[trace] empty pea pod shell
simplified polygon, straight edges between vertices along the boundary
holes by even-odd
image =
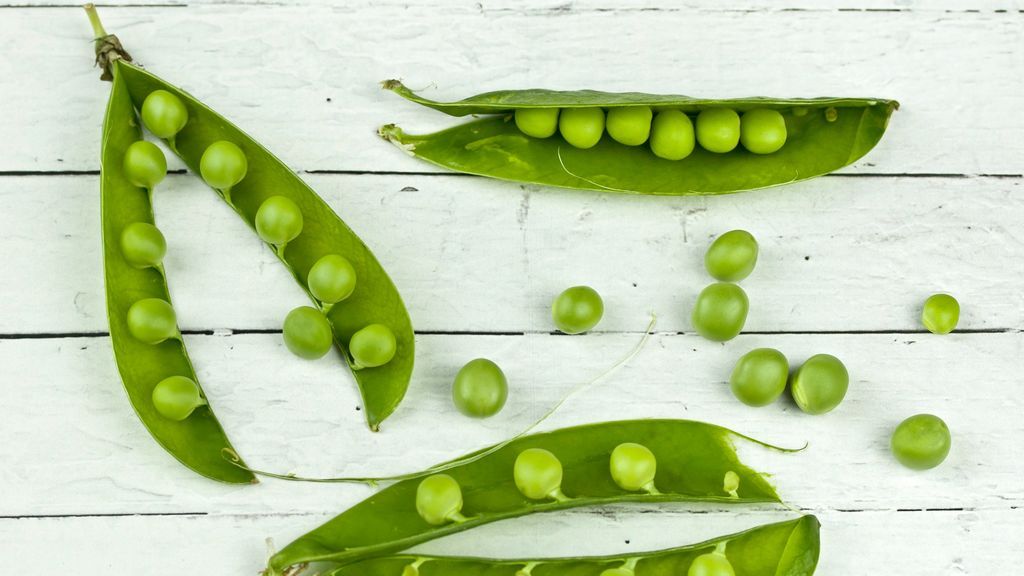
[[[569,188],[638,194],[671,195],[714,195],[751,190],[790,183],[826,174],[855,162],[879,143],[898,101],[868,98],[830,98],[784,99],[760,97],[732,99],[704,99],[685,96],[589,91],[516,90],[489,92],[454,102],[438,102],[419,96],[395,79],[383,82],[383,87],[411,101],[454,116],[478,115],[485,117],[428,135],[413,135],[392,124],[380,127],[379,134],[417,158],[456,171],[514,181]],[[674,109],[693,114],[708,108],[730,108],[741,112],[756,109],[775,109],[783,115],[788,135],[784,147],[770,154],[753,154],[739,147],[728,153],[716,154],[699,147],[682,160],[666,160],[656,156],[645,146],[624,146],[605,134],[597,145],[588,149],[576,149],[558,136],[540,139],[524,135],[512,120],[514,110],[522,108],[567,108],[600,107],[606,109],[625,106],[648,106],[656,111]]]

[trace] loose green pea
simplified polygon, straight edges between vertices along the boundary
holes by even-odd
[[[558,500],[565,499],[560,490],[563,477],[563,468],[558,458],[548,450],[537,448],[530,448],[525,450],[518,455],[514,465],[514,481],[520,492],[527,498],[534,500],[554,499]]]
[[[167,171],[166,159],[161,149],[150,141],[141,140],[132,143],[126,150],[123,161],[123,167],[126,178],[134,185],[148,190],[152,190],[165,178]]]
[[[397,343],[394,334],[388,327],[381,324],[371,324],[356,332],[352,337],[349,343],[349,351],[357,368],[379,367],[387,363],[396,355]]]
[[[741,118],[740,139],[744,147],[749,151],[756,154],[772,154],[782,148],[786,141],[787,131],[784,117],[778,111],[769,109],[757,109],[746,112]]]
[[[600,573],[600,576],[635,576],[634,571],[626,568],[609,568],[611,569],[606,569]]]
[[[515,122],[520,131],[529,136],[537,138],[547,138],[553,135],[558,128],[559,108],[523,108],[521,109],[516,109],[514,115]]]
[[[295,238],[301,233],[303,226],[303,216],[301,210],[295,202],[285,196],[271,196],[260,205],[255,218],[255,226],[258,234],[265,242],[278,246],[283,246]]]
[[[652,126],[652,112],[650,107],[644,106],[624,106],[610,108],[607,115],[607,124],[606,128],[610,136],[619,143],[630,146],[639,146],[648,140]]]
[[[711,152],[720,153],[726,153],[732,151],[738,144],[741,131],[739,115],[734,110],[726,108],[708,108],[698,114],[696,125],[696,136],[700,146]]]
[[[712,552],[696,557],[688,570],[687,576],[735,576],[735,572],[728,559],[724,554],[717,552]]]
[[[508,391],[507,379],[498,365],[489,359],[479,358],[469,362],[460,369],[455,378],[452,389],[452,395],[455,406],[465,415],[479,418],[492,416],[500,411],[506,402]]]
[[[188,120],[188,112],[183,102],[176,95],[164,90],[154,90],[144,100],[141,111],[142,120],[147,129],[159,138],[172,139],[186,124]]]
[[[705,255],[705,266],[711,276],[721,281],[730,282],[737,282],[746,278],[753,270],[756,264],[759,250],[757,241],[750,233],[744,230],[732,230],[721,235],[711,244]]]
[[[839,359],[827,354],[818,354],[810,358],[796,370],[791,379],[791,393],[799,408],[806,413],[818,415],[826,413],[837,407],[845,397],[849,382],[849,375],[847,369]]]
[[[138,268],[155,267],[160,265],[166,252],[166,242],[164,237],[157,227],[151,224],[143,222],[135,222],[125,227],[120,238],[120,247],[125,260],[131,265]]]
[[[937,334],[948,334],[956,328],[959,319],[960,307],[958,302],[952,295],[939,293],[932,295],[925,301],[922,312],[922,324],[931,332]]]
[[[200,172],[205,182],[212,187],[218,190],[229,190],[243,179],[247,172],[247,160],[245,154],[238,146],[231,142],[222,140],[213,143],[207,147],[200,160]]]
[[[734,367],[730,379],[730,385],[734,396],[746,405],[758,407],[767,405],[776,400],[784,391],[789,375],[789,368],[787,358],[777,350],[769,348],[757,348],[743,355]]]
[[[949,429],[943,420],[936,416],[929,414],[919,414],[908,418],[898,425],[892,436],[891,443],[891,449],[897,460],[907,467],[916,470],[926,470],[936,467],[946,459],[951,447],[951,435]]]
[[[176,336],[178,332],[175,313],[172,307],[167,301],[157,298],[148,298],[139,300],[132,304],[127,313],[127,323],[129,331],[136,339],[148,344],[157,344]]]
[[[205,405],[207,401],[203,398],[197,383],[188,377],[180,376],[171,376],[159,382],[152,391],[152,400],[155,410],[165,418],[176,421],[182,421],[189,417],[197,407]]]
[[[559,118],[559,129],[562,136],[570,145],[582,149],[588,149],[596,145],[600,140],[604,132],[605,122],[604,111],[600,108],[592,107],[590,108],[568,108],[561,111]]]
[[[455,521],[461,521],[465,519],[461,513],[463,499],[460,486],[456,480],[447,474],[434,474],[423,479],[417,487],[416,498],[416,509],[419,515],[429,524],[439,526]]]
[[[283,325],[283,338],[286,345],[291,352],[300,357],[307,359],[317,359],[326,355],[333,345],[333,331],[331,325],[322,312],[309,306],[302,306],[294,309],[287,315]]]
[[[693,309],[691,320],[694,327],[699,334],[708,340],[717,341],[729,341],[740,333],[745,323],[749,307],[749,302],[745,292],[738,285],[718,282],[705,287],[699,294]]]
[[[357,278],[355,269],[349,260],[337,254],[329,254],[320,258],[311,268],[307,276],[307,286],[314,297],[322,303],[333,304],[348,298],[355,289]]]
[[[693,124],[689,116],[678,110],[663,110],[656,115],[652,123],[650,138],[650,146],[653,153],[658,157],[670,160],[680,160],[687,157],[693,152],[695,145],[695,137]]]
[[[568,334],[579,334],[592,329],[600,322],[604,311],[603,301],[597,291],[588,286],[575,286],[565,290],[557,296],[552,305],[551,311],[554,324],[562,332]]]
[[[621,488],[628,491],[644,490],[655,494],[654,479],[656,474],[657,462],[653,453],[645,446],[635,443],[624,443],[618,445],[612,452],[610,462],[610,472],[615,483]]]

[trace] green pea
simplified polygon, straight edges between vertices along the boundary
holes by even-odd
[[[579,334],[592,329],[600,322],[604,311],[603,301],[597,291],[588,286],[574,286],[565,290],[557,296],[552,305],[551,311],[554,324],[562,332],[568,334]]]
[[[849,375],[847,369],[839,359],[827,354],[818,354],[810,358],[796,370],[791,379],[791,392],[794,399],[801,410],[807,413],[817,415],[826,413],[837,407],[845,397],[849,382]]]
[[[648,140],[652,127],[652,112],[649,106],[623,106],[610,108],[607,115],[607,130],[609,135],[619,143],[630,146],[639,146]]]
[[[738,144],[741,132],[739,115],[733,109],[723,108],[707,108],[698,114],[696,125],[696,136],[700,146],[711,152],[720,153],[726,153],[732,151]]]
[[[166,252],[166,242],[164,237],[157,227],[151,224],[143,222],[135,222],[125,227],[120,238],[120,247],[125,260],[131,265],[138,268],[155,267],[160,265]]]
[[[924,470],[936,467],[946,459],[951,447],[951,435],[949,429],[943,420],[936,416],[929,414],[919,414],[910,417],[899,424],[892,435],[891,444],[891,450],[898,461],[907,467],[916,470]]]
[[[287,315],[283,325],[283,338],[286,345],[291,352],[300,357],[308,359],[317,359],[326,355],[333,345],[333,331],[329,322],[322,312],[309,306],[302,306],[294,309]]]
[[[693,124],[689,116],[678,110],[663,110],[656,115],[652,123],[650,138],[650,146],[653,153],[658,157],[670,160],[680,160],[687,157],[693,152],[695,145],[695,137]]]
[[[691,321],[696,331],[704,338],[714,341],[729,341],[740,333],[745,323],[749,307],[749,302],[745,292],[735,284],[718,282],[711,284],[703,289],[698,296],[692,312]]]
[[[484,358],[478,358],[469,362],[460,369],[455,378],[452,389],[453,402],[460,412],[468,416],[477,417],[487,417],[492,416],[500,411],[506,402],[508,391],[507,379],[498,365],[492,361]]]
[[[157,298],[147,298],[134,302],[127,312],[127,323],[129,331],[136,339],[148,344],[157,344],[178,335],[175,312],[172,307],[167,301]]]
[[[196,382],[186,376],[172,376],[160,381],[152,391],[152,400],[154,407],[159,414],[168,419],[176,421],[182,421],[189,417],[196,408],[207,403],[203,397]]]
[[[515,122],[520,131],[529,136],[537,138],[547,138],[553,135],[558,128],[559,108],[522,108],[515,110],[514,117]]]
[[[601,108],[591,107],[589,108],[568,108],[561,111],[559,118],[559,129],[562,136],[570,145],[582,149],[589,149],[596,145],[600,140],[603,134],[605,121],[604,112]]]
[[[745,279],[753,270],[756,264],[758,256],[758,244],[755,238],[748,232],[744,230],[733,230],[720,235],[710,246],[705,255],[705,266],[711,276],[721,281],[730,282],[735,282]]]
[[[329,254],[320,258],[311,268],[307,276],[307,286],[314,297],[322,303],[333,304],[348,298],[355,289],[357,278],[355,269],[349,260],[337,254]]]
[[[952,295],[939,293],[931,296],[924,302],[922,313],[922,324],[931,332],[937,334],[948,334],[955,329],[959,320],[960,309],[958,301]]]
[[[228,191],[245,177],[248,165],[245,154],[238,146],[231,142],[222,140],[210,144],[204,152],[200,160],[200,172],[205,182],[216,190]]]
[[[517,457],[514,466],[514,480],[518,489],[527,499],[538,500],[550,499],[561,500],[566,499],[560,490],[563,477],[563,469],[559,460],[554,454],[547,450],[539,448],[529,448],[520,453]]]
[[[188,112],[183,102],[176,95],[164,90],[155,90],[145,97],[141,110],[142,120],[147,129],[159,138],[168,139],[173,139],[188,122]]]
[[[601,572],[599,576],[633,576],[636,574],[632,570],[625,568],[609,568]]]
[[[126,149],[123,161],[123,169],[128,180],[134,185],[151,191],[163,180],[167,172],[166,158],[160,148],[148,141],[142,140],[133,143]]]
[[[260,238],[266,242],[281,247],[294,239],[301,233],[303,226],[303,216],[301,210],[295,202],[285,196],[270,196],[260,205],[255,218],[255,227]]]
[[[378,367],[388,363],[394,356],[397,350],[397,343],[394,334],[388,327],[381,324],[371,324],[356,332],[351,338],[349,345],[349,352],[353,359],[356,368]]]
[[[789,375],[789,368],[787,358],[777,350],[769,348],[757,348],[743,355],[734,367],[730,379],[730,385],[734,396],[746,405],[758,407],[767,405],[776,400],[784,391]]]
[[[642,490],[652,493],[657,493],[654,486],[657,464],[654,454],[645,446],[635,443],[621,443],[612,451],[610,462],[610,472],[615,483],[621,488],[628,491],[635,491]]]
[[[436,526],[444,525],[450,522],[460,522],[465,520],[461,513],[463,499],[460,486],[456,480],[447,474],[434,474],[423,479],[417,487],[416,498],[416,509],[419,515],[429,524]]]
[[[756,109],[747,112],[741,117],[740,139],[743,146],[749,151],[756,154],[771,154],[782,148],[786,141],[787,131],[784,117],[778,111],[769,109]]]
[[[722,553],[716,551],[699,556],[695,558],[688,571],[686,576],[735,576],[735,572],[726,556]]]

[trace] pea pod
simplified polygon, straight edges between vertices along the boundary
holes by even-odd
[[[639,194],[676,195],[705,195],[729,193],[775,186],[819,176],[849,165],[866,154],[880,141],[898,101],[863,98],[780,99],[759,97],[735,99],[703,99],[684,96],[589,91],[514,90],[485,93],[455,102],[439,102],[419,96],[394,79],[383,83],[384,88],[414,102],[454,116],[481,115],[485,117],[428,135],[411,135],[394,125],[380,127],[380,135],[416,157],[451,170],[514,181],[571,188]],[[770,153],[753,153],[738,145],[727,153],[716,153],[692,144],[692,127],[688,151],[675,161],[659,157],[646,147],[621,144],[607,135],[586,150],[568,144],[561,136],[534,138],[523,132],[511,118],[517,110],[558,109],[564,110],[585,108],[613,110],[628,108],[650,108],[656,112],[674,110],[693,116],[708,110],[775,110],[784,118],[785,145]]]
[[[780,502],[779,497],[763,475],[741,463],[733,446],[737,440],[767,445],[717,426],[688,420],[631,420],[587,425],[521,437],[495,450],[486,449],[457,460],[456,466],[437,465],[445,474],[411,478],[391,485],[291,543],[270,559],[268,574],[280,574],[294,566],[312,562],[330,562],[343,565],[396,552],[420,543],[494,521],[535,513],[621,502],[713,501],[724,502]],[[617,447],[624,445],[644,447],[655,461],[620,467],[612,458]],[[553,458],[533,459],[522,467],[518,457],[526,452],[548,451]],[[650,477],[629,480],[637,489],[615,476],[618,467],[620,476],[635,476],[637,470],[650,471]],[[554,462],[554,473],[541,473],[546,459]]]

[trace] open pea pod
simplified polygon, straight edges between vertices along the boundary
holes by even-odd
[[[328,572],[328,576],[598,576],[608,569],[621,569],[615,576],[683,576],[693,569],[702,575],[767,576],[810,576],[815,572],[820,550],[819,523],[815,516],[808,515],[796,519],[757,527],[738,533],[696,544],[655,551],[612,556],[527,559],[501,559],[421,555],[397,555],[366,560]],[[709,571],[712,565],[719,571]],[[732,572],[724,570],[726,564]]]
[[[707,501],[738,503],[780,502],[779,497],[763,475],[740,462],[734,446],[737,441],[769,446],[718,426],[688,420],[632,420],[592,424],[521,437],[495,450],[486,449],[432,469],[444,473],[407,479],[389,486],[285,547],[271,558],[267,574],[282,574],[296,566],[312,562],[329,562],[343,565],[403,550],[413,545],[495,521],[534,513],[621,502]],[[635,486],[615,473],[619,470],[647,470],[652,478]],[[522,482],[551,482],[557,469],[557,482],[527,496],[533,488],[522,488]],[[537,448],[542,457],[520,469],[519,457]],[[619,445],[627,445],[626,460],[613,464]]]
[[[855,162],[879,143],[898,101],[868,98],[778,99],[774,98],[704,99],[685,96],[589,91],[516,90],[489,92],[454,102],[438,102],[419,96],[394,79],[382,86],[409,100],[453,116],[482,115],[486,117],[431,134],[411,135],[394,125],[381,126],[379,134],[417,158],[460,172],[522,182],[578,189],[654,195],[709,195],[745,191],[789,183],[823,175]],[[542,139],[525,135],[513,120],[514,111],[521,109],[619,108],[624,107],[650,107],[653,111],[678,110],[691,117],[710,108],[726,108],[741,112],[759,109],[778,110],[785,124],[785,144],[773,153],[755,154],[739,146],[726,153],[715,153],[696,145],[686,157],[675,161],[656,156],[647,145],[623,145],[605,134],[592,148],[582,149],[570,145],[558,134]]]

